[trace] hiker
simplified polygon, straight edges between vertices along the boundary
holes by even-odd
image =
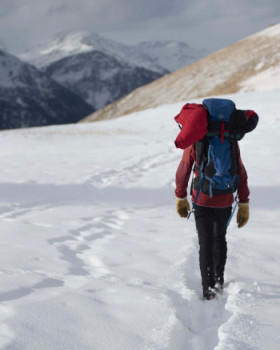
[[[249,190],[247,182],[247,173],[242,161],[237,140],[231,142],[226,140],[225,125],[217,121],[219,130],[215,137],[209,132],[210,128],[209,113],[214,111],[213,104],[217,110],[220,99],[209,99],[203,101],[203,105],[189,112],[191,107],[186,105],[181,112],[186,114],[188,121],[193,120],[198,121],[198,117],[188,114],[196,112],[201,118],[194,128],[189,131],[183,128],[175,143],[177,147],[184,148],[177,144],[183,140],[183,145],[188,145],[185,149],[176,173],[176,206],[178,214],[184,218],[188,217],[191,209],[187,197],[187,190],[190,176],[193,169],[193,178],[191,182],[191,192],[195,221],[199,244],[199,262],[202,281],[203,295],[207,300],[215,298],[217,292],[222,290],[224,282],[224,272],[227,255],[227,249],[226,234],[228,222],[232,214],[232,207],[234,200],[233,192],[237,189],[238,201],[237,224],[240,229],[249,221]],[[233,188],[227,188],[223,190],[217,190],[218,186],[212,180],[216,170],[216,162],[212,160],[211,156],[216,157],[208,150],[213,139],[223,150],[227,145],[230,155],[229,171],[233,176]],[[254,111],[238,111],[239,115],[243,115],[249,120],[254,124],[251,129],[257,125],[258,117]],[[197,125],[204,130],[205,136],[201,138]],[[198,133],[197,141],[189,145],[187,141],[191,138],[191,143],[195,138],[195,133]],[[175,117],[176,122],[182,118],[182,114]],[[229,108],[229,117],[233,112]],[[201,117],[202,109],[205,116]],[[221,114],[219,110],[218,114],[220,118]],[[183,135],[185,139],[179,139]],[[228,134],[228,138],[233,137]],[[202,177],[202,168],[204,172]],[[221,159],[225,159],[224,155]]]

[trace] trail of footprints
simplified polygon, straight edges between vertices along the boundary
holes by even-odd
[[[34,293],[39,293],[41,299],[48,298],[49,293],[48,290],[54,288],[57,294],[63,294],[66,287],[75,288],[75,277],[79,278],[84,277],[84,283],[88,284],[88,278],[104,278],[111,275],[111,271],[102,260],[101,256],[107,243],[114,239],[121,229],[128,216],[124,211],[120,210],[114,211],[108,210],[102,216],[94,217],[83,217],[77,218],[78,228],[69,230],[68,234],[58,237],[46,240],[48,244],[52,245],[59,251],[61,259],[67,262],[68,268],[68,272],[58,275],[46,270],[40,272],[42,280],[38,283],[28,286],[0,292],[1,311],[0,326],[0,348],[12,342],[15,336],[12,330],[8,327],[6,322],[15,315],[15,306],[19,302],[24,303],[25,298]],[[31,210],[31,206],[25,206],[15,205],[1,208],[0,217],[6,221],[13,221]],[[12,274],[16,277],[19,274],[24,274],[28,273],[23,266],[20,270],[16,270],[12,269],[8,271],[2,269],[1,274]],[[32,225],[51,228],[50,223],[41,222],[32,223]],[[53,226],[52,229],[58,229]]]
[[[90,184],[96,186],[100,186],[116,185],[120,186],[129,183],[134,183],[138,181],[140,177],[148,176],[150,170],[154,168],[159,167],[166,164],[167,159],[171,161],[178,158],[178,156],[175,152],[168,147],[162,153],[150,155],[145,157],[137,158],[129,160],[129,165],[125,160],[124,164],[120,164],[117,169],[113,168],[108,170],[97,172],[92,176],[87,179],[85,183]]]
[[[94,218],[90,217],[82,217],[83,225],[76,229],[69,230],[69,236],[60,237],[49,240],[49,243],[55,246],[60,251],[62,259],[68,262],[70,275],[88,276],[89,275],[95,278],[103,277],[111,274],[109,267],[103,262],[101,256],[107,243],[116,238],[117,235],[123,226],[124,221],[128,217],[125,211],[116,211],[116,212],[109,210],[103,216],[99,216]]]

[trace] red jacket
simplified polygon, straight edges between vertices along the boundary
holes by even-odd
[[[177,198],[185,198],[187,194],[187,189],[191,172],[192,172],[193,163],[196,162],[196,152],[193,145],[188,147],[184,150],[182,159],[178,167],[176,174],[176,188],[175,193]],[[200,192],[197,202],[197,204],[201,206],[214,207],[226,207],[231,206],[234,200],[233,194],[225,194],[213,196],[212,198],[208,195]],[[238,160],[239,164],[237,172],[239,176],[238,196],[240,203],[249,203],[249,196],[250,192],[248,187],[247,178],[247,173],[241,159],[239,147],[238,148]],[[196,191],[197,190],[193,189],[192,194],[192,203],[196,195]]]

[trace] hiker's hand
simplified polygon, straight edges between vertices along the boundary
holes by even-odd
[[[188,216],[188,212],[190,211],[190,205],[187,199],[186,198],[180,199],[181,198],[176,198],[176,209],[179,216],[185,218]]]
[[[239,203],[238,205],[237,220],[238,228],[240,228],[246,225],[249,219],[249,206],[250,205],[246,204]]]

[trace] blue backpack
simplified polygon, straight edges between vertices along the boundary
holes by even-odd
[[[237,169],[238,165],[237,152],[237,140],[228,137],[225,133],[227,130],[226,126],[235,108],[235,104],[231,100],[221,99],[204,99],[203,106],[208,110],[208,131],[203,139],[195,143],[195,147],[197,155],[197,160],[198,168],[194,169],[199,171],[199,177],[194,184],[194,188],[213,197],[213,195],[216,195],[235,192],[238,186],[238,180]],[[197,180],[201,181],[201,188],[198,188]]]
[[[237,141],[243,138],[244,134],[249,131],[248,120],[245,122],[246,116],[245,111],[237,110],[233,101],[226,99],[209,98],[203,101],[203,107],[208,111],[208,132],[202,139],[196,142],[194,146],[197,154],[197,161],[194,170],[199,175],[193,178],[192,184],[192,188],[196,189],[197,191],[192,210],[189,215],[194,211],[200,192],[207,194],[211,197],[222,194],[233,193],[238,189],[239,179],[237,172],[238,168],[238,148]],[[251,129],[258,125],[256,120],[255,125],[250,126]]]

